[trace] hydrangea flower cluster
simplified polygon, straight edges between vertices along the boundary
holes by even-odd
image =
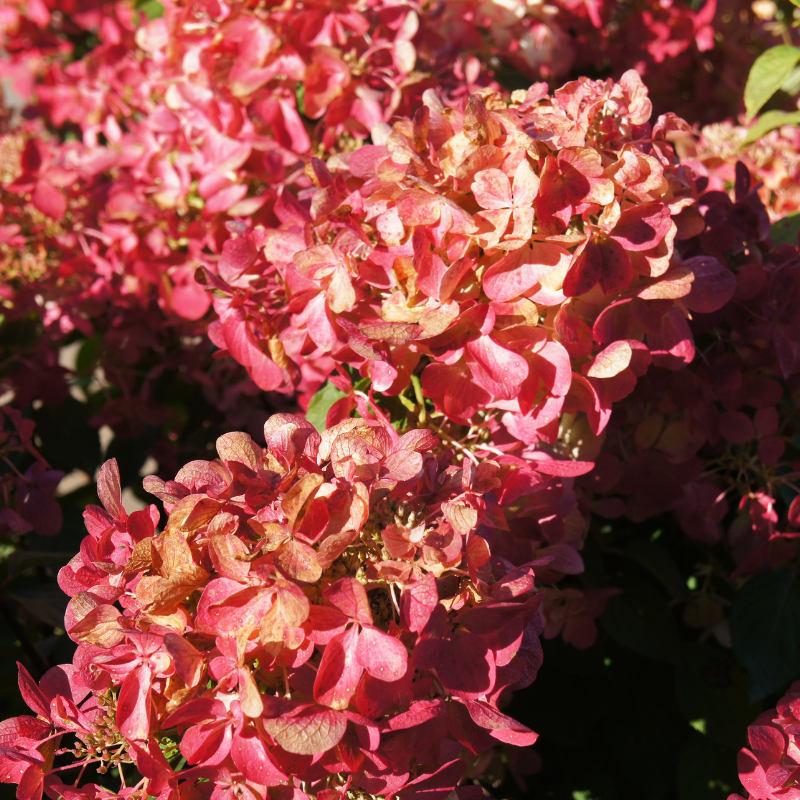
[[[123,789],[112,796],[178,798],[180,782],[206,780],[205,796],[265,797],[268,787],[282,797],[335,797],[348,790],[380,795],[445,797],[455,790],[468,767],[476,777],[488,749],[497,744],[530,745],[537,736],[497,708],[508,691],[530,684],[541,662],[539,603],[532,562],[515,565],[491,552],[492,534],[508,527],[502,506],[525,497],[517,470],[491,461],[456,466],[430,430],[412,430],[402,435],[378,421],[349,419],[321,433],[300,417],[278,413],[265,423],[266,450],[244,433],[230,433],[217,440],[218,460],[189,462],[172,481],[147,478],[144,487],[162,500],[169,520],[161,533],[156,505],[128,515],[122,505],[116,461],[104,464],[97,487],[104,507],[90,506],[85,513],[88,534],[79,553],[59,574],[59,584],[71,598],[65,621],[70,637],[79,644],[74,663],[51,670],[37,686],[22,667],[19,686],[36,717],[21,717],[3,722],[2,779],[19,783],[21,800],[42,796],[111,797],[92,785],[80,790],[62,785],[54,760],[71,751],[79,764],[119,769]],[[125,765],[134,763],[143,780],[135,786],[124,786]],[[65,748],[61,737],[73,734],[77,742]],[[472,797],[468,789],[457,789],[458,797]],[[191,766],[178,772],[179,759]]]
[[[398,111],[411,114],[434,79],[455,97],[488,82],[484,65],[499,51],[517,60],[552,53],[552,65],[528,66],[528,74],[560,76],[567,47],[541,47],[559,25],[552,9],[449,3],[437,12],[380,4],[360,10],[346,6],[328,18],[326,5],[249,10],[244,3],[164,3],[164,15],[139,26],[140,16],[128,3],[96,3],[82,8],[43,2],[9,5],[2,22],[8,62],[0,68],[28,117],[34,110],[56,129],[76,131],[79,141],[60,142],[37,128],[11,128],[3,142],[3,245],[6,249],[4,301],[14,315],[37,314],[48,333],[39,348],[25,354],[27,364],[8,385],[22,392],[32,373],[46,371],[59,392],[56,348],[77,331],[86,336],[111,326],[130,329],[130,341],[151,339],[164,325],[142,324],[141,306],[156,301],[166,313],[197,321],[208,311],[210,297],[194,280],[195,270],[211,254],[218,254],[226,236],[225,221],[242,216],[270,228],[286,220],[281,197],[285,186],[308,186],[308,177],[296,169],[319,147],[347,151]],[[653,22],[653,31],[673,31],[708,45],[715,5],[709,2],[699,13],[678,5],[660,6],[646,14],[676,16],[668,25]],[[613,8],[569,4],[568,16],[599,36],[610,24]],[[299,389],[313,392],[330,367],[317,372],[307,358]],[[685,42],[653,51],[656,63],[688,49]],[[97,32],[99,44],[80,58],[88,31]],[[466,63],[452,57],[456,50],[481,56]],[[198,330],[187,325],[177,336],[195,336]],[[538,428],[525,420],[526,435],[530,439]],[[459,31],[443,40],[440,30]],[[573,34],[552,34],[555,42]],[[25,243],[24,260],[15,255]]]
[[[2,163],[0,246],[0,307],[3,319],[3,368],[0,390],[13,393],[14,403],[28,415],[34,401],[52,407],[63,405],[78,382],[98,402],[93,417],[94,426],[109,425],[121,438],[140,435],[144,425],[159,426],[175,415],[161,404],[154,388],[169,372],[179,372],[185,381],[202,390],[209,404],[232,425],[246,421],[229,410],[236,400],[258,390],[231,366],[212,359],[204,336],[205,324],[192,318],[193,297],[207,306],[208,300],[200,287],[173,281],[168,275],[190,274],[193,268],[177,266],[186,257],[183,245],[166,243],[169,229],[165,218],[154,227],[142,217],[138,220],[149,229],[140,243],[132,232],[135,225],[114,221],[112,180],[106,170],[114,167],[117,156],[107,148],[86,149],[80,142],[59,143],[39,124],[29,123],[0,135]],[[62,348],[71,342],[82,348],[78,362],[62,359]],[[167,446],[160,448],[159,460],[173,458]],[[161,235],[161,250],[149,247]],[[185,317],[171,313],[178,306]]]
[[[353,154],[310,165],[318,187],[303,203],[284,193],[279,206],[283,222],[277,229],[232,227],[241,234],[224,245],[222,258],[205,271],[219,319],[210,328],[211,339],[247,368],[257,385],[266,390],[295,390],[309,362],[324,373],[337,363],[357,366],[375,390],[392,395],[402,392],[420,367],[423,391],[449,419],[468,424],[481,409],[497,409],[509,434],[526,445],[555,441],[563,412],[585,411],[596,434],[604,429],[613,402],[627,396],[652,360],[678,369],[694,357],[693,339],[681,308],[720,308],[730,296],[715,290],[726,283],[727,268],[712,259],[682,262],[673,256],[675,238],[694,235],[703,222],[695,209],[692,174],[675,164],[666,135],[683,124],[669,115],[648,126],[651,105],[636,72],[627,72],[619,83],[579,80],[549,96],[540,84],[508,101],[496,94],[472,95],[459,108],[446,108],[431,91],[413,120],[400,121]]]

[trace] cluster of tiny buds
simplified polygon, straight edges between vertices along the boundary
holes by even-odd
[[[78,740],[73,748],[67,748],[64,752],[72,753],[77,759],[89,762],[94,761],[100,761],[97,770],[100,774],[104,774],[119,763],[134,763],[128,753],[128,743],[116,727],[116,698],[110,690],[103,695],[99,695],[96,699],[99,705],[104,709],[104,713],[98,713],[95,719],[95,730],[91,733],[77,734]]]

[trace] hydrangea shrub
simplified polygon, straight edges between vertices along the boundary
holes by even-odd
[[[737,118],[748,68],[760,51],[796,52],[789,2],[592,2],[294,3],[11,0],[0,11],[2,110],[0,117],[0,497],[0,614],[24,663],[13,670],[29,712],[0,722],[0,777],[27,798],[442,798],[593,795],[595,785],[617,797],[720,797],[736,789],[735,760],[750,798],[791,797],[796,790],[792,693],[800,658],[800,593],[794,576],[800,519],[796,409],[800,344],[792,82],[771,86],[768,110],[747,129]],[[79,534],[75,514],[90,501],[96,479],[102,507],[89,505]],[[642,716],[660,723],[641,736]]]

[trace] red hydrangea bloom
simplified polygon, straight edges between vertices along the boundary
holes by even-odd
[[[16,782],[30,771],[38,788],[55,797],[63,786],[42,754],[46,738],[74,732],[81,762],[99,761],[102,768],[132,760],[143,777],[137,791],[176,798],[182,781],[205,777],[221,792],[233,787],[263,798],[269,786],[320,797],[333,787],[401,797],[420,786],[442,799],[455,789],[468,764],[494,744],[532,745],[537,735],[499,711],[498,702],[507,691],[529,685],[541,664],[539,602],[533,571],[548,559],[517,565],[491,553],[492,532],[507,527],[500,503],[514,471],[490,460],[458,467],[429,430],[402,433],[377,421],[350,418],[320,434],[300,417],[279,413],[265,423],[266,450],[244,433],[228,433],[217,441],[219,460],[189,462],[171,482],[149,477],[144,486],[162,500],[169,520],[161,533],[156,506],[128,514],[122,505],[116,461],[104,464],[97,486],[103,507],[89,506],[85,515],[88,533],[79,553],[59,574],[59,584],[71,597],[64,624],[78,647],[73,667],[64,667],[80,697],[58,691],[48,702],[61,710],[20,742],[6,741],[4,780]],[[100,752],[93,743],[100,734],[116,743]],[[190,767],[178,772],[171,754],[182,755]]]
[[[497,94],[472,95],[457,108],[446,108],[431,91],[415,117],[373,134],[373,144],[325,164],[313,160],[310,173],[319,187],[296,200],[286,192],[280,200],[280,227],[230,228],[239,235],[224,245],[222,258],[205,270],[218,318],[209,329],[213,341],[241,362],[261,388],[289,391],[301,384],[309,364],[324,374],[338,362],[358,366],[377,392],[401,393],[417,369],[426,394],[450,420],[467,424],[480,410],[498,410],[508,431],[525,445],[555,441],[561,413],[584,411],[599,435],[613,403],[629,394],[652,360],[677,368],[691,360],[694,349],[681,298],[710,291],[707,266],[674,257],[674,238],[694,234],[703,223],[694,209],[692,174],[675,164],[665,135],[682,124],[667,116],[649,128],[650,102],[634,71],[617,83],[579,80],[548,97],[539,85],[509,101]]]

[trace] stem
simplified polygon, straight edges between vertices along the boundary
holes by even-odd
[[[58,772],[63,771],[74,768],[80,766],[82,767],[81,773],[79,774],[78,781],[86,766],[93,761],[98,759],[88,759],[82,762],[78,762],[49,770],[47,774],[52,774]]]
[[[502,451],[495,447],[488,445],[484,444],[476,445],[477,452],[484,451],[500,456],[506,455],[505,451]]]
[[[87,765],[88,765],[88,761],[83,763],[81,770],[76,779],[74,785],[77,788],[80,781]]]
[[[392,601],[393,609],[396,614],[396,620],[399,621],[401,615],[399,605],[396,597],[394,592],[395,586],[393,582],[389,587],[389,593]]]
[[[284,695],[285,699],[291,699],[291,692],[289,684],[287,670],[285,665],[282,666],[284,685]]]
[[[420,424],[424,424],[426,420],[426,415],[425,402],[422,390],[420,378],[415,374],[411,374],[411,381],[414,392],[414,394],[420,409],[418,416],[418,420]]]
[[[31,483],[32,481],[20,472],[17,468],[8,458],[4,456],[3,459],[11,468],[21,479],[27,483]]]

